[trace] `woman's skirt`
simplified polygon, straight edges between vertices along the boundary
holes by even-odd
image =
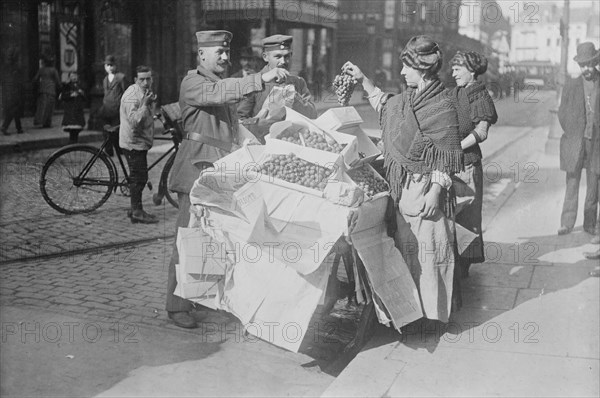
[[[422,308],[426,318],[447,322],[450,315],[453,286],[454,264],[454,225],[439,208],[432,219],[422,219],[419,215],[425,203],[425,195],[430,184],[428,175],[411,178],[403,189],[397,212],[397,230],[395,236],[396,244],[408,266],[419,292]]]
[[[55,106],[55,95],[52,94],[40,93],[37,100],[36,108],[36,112],[34,118],[34,125],[41,125],[44,127],[50,127]]]
[[[464,171],[453,176],[453,186],[456,194],[458,206],[457,207],[455,221],[463,227],[477,235],[477,237],[465,248],[459,248],[460,255],[457,261],[461,266],[467,268],[474,263],[480,263],[485,261],[484,250],[484,244],[482,234],[482,213],[483,191],[483,170],[481,162],[466,165]]]

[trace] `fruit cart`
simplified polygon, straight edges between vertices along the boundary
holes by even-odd
[[[350,134],[323,127],[338,120],[338,130],[349,129],[348,123],[340,122],[341,113],[325,115],[320,121],[307,119],[287,108],[285,123],[272,126],[265,145],[246,146],[215,163],[214,169],[205,171],[195,183],[190,196],[193,214],[189,228],[179,230],[178,239],[180,262],[177,266],[178,285],[175,294],[212,308],[228,311],[239,318],[247,332],[296,353],[306,332],[308,323],[318,305],[323,304],[332,268],[325,260],[332,250],[341,251],[351,247],[357,265],[349,270],[355,281],[358,302],[367,303],[353,348],[359,348],[369,315],[375,313],[380,322],[398,329],[422,316],[417,290],[409,271],[387,230],[385,219],[389,196],[387,184],[368,163],[379,155],[375,147],[358,145],[360,132],[354,125]],[[272,333],[276,329],[282,333]]]

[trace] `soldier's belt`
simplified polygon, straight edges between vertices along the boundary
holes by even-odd
[[[211,137],[204,136],[198,133],[190,132],[192,133],[187,133],[187,139],[195,141],[211,146],[219,148],[228,152],[231,152],[232,147],[232,143],[225,142]]]

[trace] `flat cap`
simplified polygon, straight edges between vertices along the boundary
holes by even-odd
[[[223,30],[212,30],[210,31],[202,31],[196,32],[196,36],[198,44],[198,47],[215,47],[219,46],[228,48],[233,36],[231,32]]]
[[[292,44],[293,37],[286,35],[280,35],[276,35],[270,36],[262,40],[263,49],[264,51],[281,50],[290,49]]]

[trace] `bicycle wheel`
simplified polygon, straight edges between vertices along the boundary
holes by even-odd
[[[82,145],[70,145],[59,150],[53,154],[43,166],[40,178],[40,187],[43,198],[54,209],[65,214],[78,214],[90,212],[100,207],[110,196],[117,182],[114,168],[105,154],[101,153],[94,163],[89,165],[93,157],[98,153],[98,149],[90,146]],[[86,174],[79,176],[86,166],[90,166]]]
[[[161,178],[159,184],[159,192],[162,192],[169,202],[176,208],[178,208],[178,200],[176,196],[169,191],[168,186],[168,181],[170,172],[176,156],[177,152],[175,151],[168,159],[163,169],[161,174]]]

